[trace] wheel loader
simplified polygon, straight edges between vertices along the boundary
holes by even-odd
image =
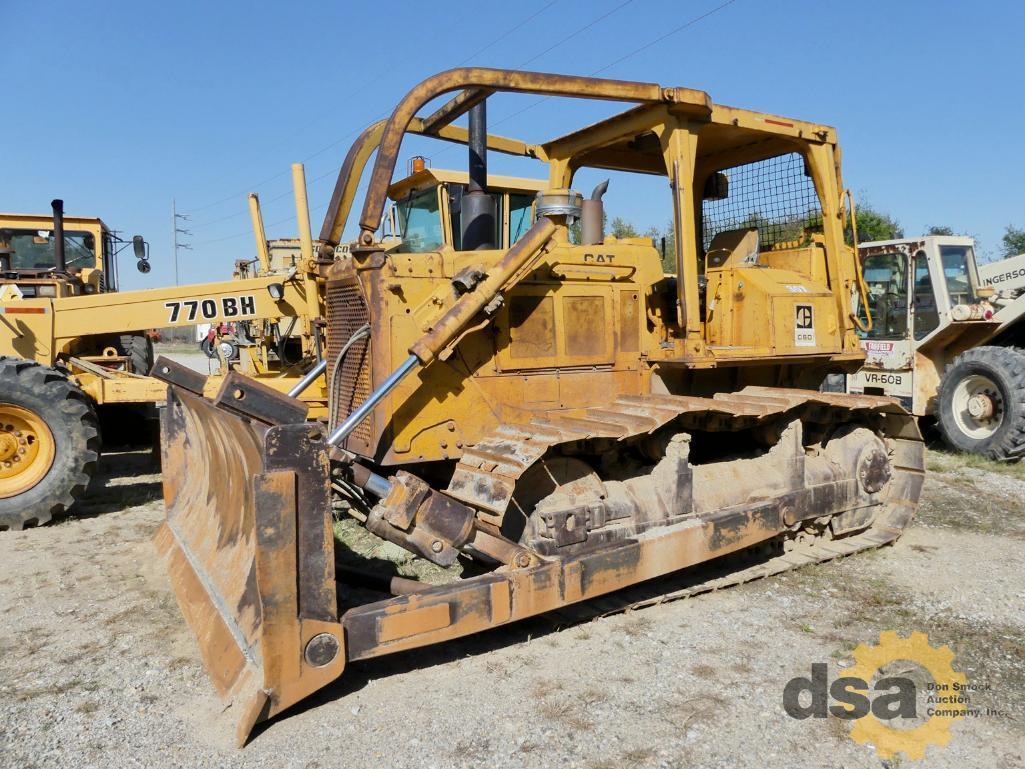
[[[241,745],[255,726],[336,680],[352,662],[435,644],[568,606],[725,556],[730,572],[692,585],[689,592],[740,582],[892,543],[914,516],[923,482],[923,447],[915,420],[891,398],[817,392],[826,374],[855,371],[864,363],[851,296],[862,288],[857,257],[844,240],[845,210],[836,131],[829,126],[718,105],[704,91],[646,83],[485,68],[459,68],[427,78],[355,142],[342,165],[318,244],[322,254],[329,419],[308,423],[304,404],[233,372],[211,399],[202,383],[161,358],[154,371],[169,384],[162,434],[166,519],[155,540],[213,686],[229,707]],[[572,185],[583,168],[661,177],[674,214],[676,273],[666,274],[651,239],[610,237],[602,231],[604,183],[586,197]],[[454,207],[427,196],[406,198],[397,246],[378,235],[403,136],[409,132],[468,145],[468,181]],[[487,134],[487,105],[509,93],[627,103],[625,112],[537,144]],[[334,509],[355,518],[371,533],[451,572],[440,584],[376,576],[369,560],[361,571],[331,529]],[[548,176],[532,205],[531,225],[511,244],[487,181],[488,152],[537,159]],[[364,170],[375,153],[354,241],[343,247],[341,237]],[[434,236],[448,227],[460,232],[458,247]],[[452,97],[432,111],[419,112],[445,94]]]
[[[144,330],[170,326],[191,326],[200,322],[249,324],[257,339],[245,359],[231,366],[251,373],[282,391],[317,378],[319,371],[305,378],[316,356],[309,328],[310,320],[323,314],[305,200],[305,184],[301,166],[294,167],[303,259],[283,273],[268,270],[248,279],[125,292],[117,291],[117,252],[132,243],[142,272],[149,272],[148,249],[141,236],[122,242],[98,219],[64,216],[62,200],[53,201],[53,217],[0,214],[0,531],[42,524],[67,511],[84,493],[96,468],[101,448],[101,426],[106,438],[118,427],[132,439],[150,443],[154,438],[135,412],[165,401],[166,384],[148,375],[153,365],[153,345]],[[279,355],[279,324],[294,329],[293,358],[285,363]],[[304,392],[313,416],[327,412],[324,384]],[[257,246],[267,247],[255,200]],[[213,377],[209,386],[214,392],[220,379]]]
[[[868,292],[859,312],[868,308],[875,322],[860,335],[868,358],[863,368],[845,378],[848,392],[895,396],[911,414],[932,419],[949,447],[1003,461],[1020,459],[1025,453],[1025,300],[1025,255],[983,265],[977,265],[973,238],[957,236],[926,236],[859,244],[859,252]]]

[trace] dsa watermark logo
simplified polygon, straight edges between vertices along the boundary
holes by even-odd
[[[855,664],[831,680],[826,663],[812,663],[810,675],[792,678],[783,689],[783,707],[788,716],[798,719],[837,717],[852,722],[850,737],[857,742],[873,746],[880,758],[889,759],[899,752],[911,760],[924,758],[927,745],[947,745],[950,739],[950,727],[953,722],[966,716],[994,714],[970,708],[970,693],[981,687],[970,686],[964,674],[955,670],[953,652],[946,646],[932,647],[924,633],[915,632],[905,639],[893,631],[884,631],[876,645],[859,645],[853,652]],[[902,672],[891,672],[897,662],[906,663]]]

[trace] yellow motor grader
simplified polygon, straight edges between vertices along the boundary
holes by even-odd
[[[152,409],[166,397],[166,384],[148,375],[153,365],[153,346],[145,330],[171,326],[190,326],[201,323],[250,325],[257,339],[244,358],[231,366],[253,374],[285,393],[303,379],[317,357],[309,327],[310,320],[323,314],[317,259],[312,246],[301,166],[294,166],[302,259],[287,270],[261,269],[255,276],[221,282],[118,292],[116,254],[131,242],[142,272],[149,272],[148,249],[141,236],[123,242],[97,218],[65,217],[62,200],[53,200],[53,216],[0,214],[0,531],[42,524],[67,511],[84,493],[95,470],[101,448],[101,426],[107,443],[113,428],[121,428],[133,442],[152,438],[143,421],[130,418],[139,410]],[[294,359],[283,363],[275,330],[283,324],[297,331]],[[326,401],[322,386],[304,390],[315,417]],[[262,256],[267,247],[257,205],[253,208],[258,247]],[[212,377],[208,386],[213,393],[220,379]]]
[[[893,542],[916,511],[923,478],[923,448],[915,420],[891,399],[817,392],[826,374],[856,371],[863,361],[851,297],[861,284],[857,258],[844,242],[845,212],[836,132],[828,126],[717,105],[703,91],[647,83],[465,67],[429,77],[403,98],[388,119],[366,130],[346,156],[321,234],[329,419],[307,423],[305,405],[234,372],[213,398],[203,396],[204,383],[160,359],[154,372],[170,384],[162,432],[167,517],[155,540],[167,559],[171,582],[215,688],[230,704],[241,743],[255,726],[343,675],[346,663],[445,641],[565,606],[739,551],[758,554],[708,587],[747,580]],[[585,201],[573,187],[575,173],[586,167],[662,177],[674,217],[676,274],[665,274],[652,240],[605,236],[600,187]],[[399,202],[397,244],[377,236],[402,140],[409,131],[469,145],[469,180],[457,196],[410,195]],[[487,134],[487,101],[508,92],[628,103],[627,111],[538,145]],[[374,534],[438,565],[474,564],[442,585],[385,579],[371,600],[356,569],[335,567],[346,546],[332,537],[333,506],[347,511]],[[513,241],[486,172],[488,151],[538,159],[549,175],[531,206],[531,224]],[[343,248],[340,237],[364,169],[376,151],[355,241]],[[416,113],[445,93],[452,98],[423,117]],[[459,231],[458,247],[438,233]]]

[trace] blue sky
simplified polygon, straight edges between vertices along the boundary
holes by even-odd
[[[121,262],[123,289],[171,283],[171,198],[189,219],[191,250],[180,253],[182,283],[223,279],[237,259],[254,254],[244,193],[260,193],[270,237],[296,234],[288,164],[305,160],[316,233],[342,157],[356,133],[368,122],[385,115],[410,86],[437,70],[468,64],[636,79],[705,89],[718,102],[826,123],[838,127],[848,187],[898,218],[909,235],[939,223],[979,237],[982,253],[995,251],[1006,224],[1025,226],[1025,64],[1020,47],[1025,5],[1013,2],[821,2],[736,0],[660,42],[642,48],[669,31],[722,5],[725,0],[591,0],[525,0],[518,4],[448,3],[281,2],[32,2],[0,0],[0,23],[7,32],[0,54],[8,103],[0,123],[4,164],[0,211],[46,211],[51,197],[64,197],[68,214],[98,215],[126,235],[142,232],[151,243],[153,272],[138,275],[127,253]],[[500,133],[540,142],[617,110],[615,106],[555,100],[527,109],[537,97],[507,96],[489,102],[491,129]],[[606,199],[609,211],[644,227],[667,220],[661,188],[616,177]],[[403,148],[403,158],[423,151],[440,167],[465,167],[464,151],[412,140]],[[493,157],[492,171],[539,174],[524,161]],[[584,175],[577,186],[587,192],[594,177]]]

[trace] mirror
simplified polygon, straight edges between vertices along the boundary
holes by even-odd
[[[146,244],[143,237],[140,235],[136,235],[132,237],[133,250],[136,258],[142,260],[148,259],[148,256],[146,252]]]
[[[727,198],[729,193],[728,189],[729,187],[728,176],[722,172],[715,172],[706,178],[702,196],[704,200],[722,200]]]
[[[151,271],[151,266],[148,261],[144,259],[140,259],[137,263],[137,268],[140,273],[146,274]]]

